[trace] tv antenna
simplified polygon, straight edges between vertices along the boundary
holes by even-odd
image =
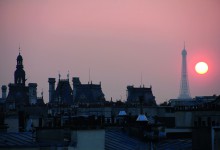
[[[89,84],[90,82],[90,67],[89,69]]]
[[[141,73],[141,87],[142,85],[142,71]]]

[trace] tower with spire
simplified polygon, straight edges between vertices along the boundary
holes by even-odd
[[[185,41],[184,43],[184,47],[181,53],[182,55],[182,65],[181,76],[180,89],[178,99],[191,99],[189,87],[188,75],[187,70],[187,52],[185,48]]]
[[[25,71],[23,69],[23,59],[20,53],[21,50],[19,45],[19,55],[17,57],[17,62],[16,69],[14,75],[14,82],[16,85],[20,85],[25,86],[25,80],[26,82],[25,75]]]
[[[9,86],[9,91],[8,95],[6,99],[6,109],[12,110],[17,109],[21,109],[28,105],[35,105],[38,103],[37,92],[37,83],[29,83],[27,87],[25,84],[26,81],[25,74],[23,63],[23,58],[21,55],[21,49],[19,44],[19,53],[16,60],[17,60],[16,69],[14,73],[14,83],[11,83],[7,86]]]

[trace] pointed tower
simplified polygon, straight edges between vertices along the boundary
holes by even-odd
[[[23,69],[23,59],[21,55],[20,54],[20,45],[19,47],[19,55],[17,57],[17,62],[16,69],[14,75],[14,82],[16,85],[20,85],[25,86],[25,71]]]
[[[185,48],[185,42],[184,44],[184,49],[182,51],[182,68],[181,77],[180,90],[178,99],[191,99],[189,88],[188,76],[187,69],[187,52]]]

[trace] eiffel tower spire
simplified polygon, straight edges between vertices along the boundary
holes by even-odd
[[[179,95],[178,99],[191,99],[189,87],[188,75],[187,70],[187,52],[185,48],[185,41],[184,44],[184,49],[182,51],[182,66],[181,79],[180,88]]]

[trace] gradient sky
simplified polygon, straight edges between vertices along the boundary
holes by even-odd
[[[19,42],[22,50],[21,53],[24,60],[24,68],[26,72],[27,83],[34,82],[38,83],[38,97],[43,89],[45,102],[48,102],[48,77],[54,77],[58,79],[58,72],[60,72],[62,78],[66,78],[69,69],[70,77],[79,76],[82,83],[87,83],[89,79],[89,67],[91,79],[94,83],[102,82],[102,88],[107,100],[114,99],[126,99],[126,89],[127,85],[140,86],[142,73],[142,82],[147,88],[152,84],[152,89],[158,103],[174,98],[178,98],[181,75],[181,53],[184,41],[186,42],[187,57],[188,63],[188,71],[191,95],[193,96],[211,95],[215,94],[220,95],[220,28],[220,0],[153,0],[52,0],[21,0],[17,1],[11,0],[0,0],[0,85],[7,84],[14,82],[14,72],[16,68],[16,58],[18,54]],[[208,73],[204,75],[199,75],[195,73],[194,66],[199,61],[204,61],[208,63],[209,67]]]

